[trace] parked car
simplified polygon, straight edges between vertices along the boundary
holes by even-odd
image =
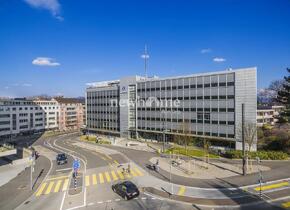
[[[130,181],[123,181],[125,182],[120,182],[116,184],[112,185],[112,190],[126,200],[129,200],[133,198],[138,197],[140,193],[136,185]]]
[[[67,162],[67,157],[65,153],[59,153],[61,154],[57,154],[56,160],[58,165],[66,164]]]

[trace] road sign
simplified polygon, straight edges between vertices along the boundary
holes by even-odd
[[[80,168],[80,161],[75,159],[73,162],[73,166],[74,170],[76,170]]]

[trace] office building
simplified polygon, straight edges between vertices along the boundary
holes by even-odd
[[[222,141],[229,142],[237,149],[241,149],[242,145],[241,124],[242,126],[242,104],[244,104],[245,110],[244,115],[245,123],[250,123],[256,125],[257,96],[256,93],[256,68],[247,68],[245,69],[228,70],[224,71],[165,78],[151,77],[153,78],[146,78],[138,76],[127,77],[119,80],[99,82],[92,84],[86,91],[87,119],[87,128],[88,132],[93,132],[114,135],[129,138],[144,138],[162,140],[164,133],[167,140],[171,140],[178,135],[189,135],[193,137],[207,138]]]

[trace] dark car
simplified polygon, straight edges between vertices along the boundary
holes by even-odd
[[[58,165],[66,164],[67,162],[67,157],[65,153],[60,153],[62,154],[57,154],[56,160]]]
[[[128,200],[139,196],[140,193],[136,185],[130,181],[125,181],[123,182],[122,182],[112,185],[112,190],[122,197],[126,200]]]

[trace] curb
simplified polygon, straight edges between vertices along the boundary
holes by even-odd
[[[163,191],[150,187],[145,187],[144,189],[143,187],[144,193],[145,193],[165,199],[184,203],[189,203],[197,206],[208,207],[237,207],[249,205],[253,204],[257,204],[260,202],[265,202],[258,197],[252,194],[249,194],[249,196],[245,196],[239,199],[235,199],[235,200],[228,198],[230,199],[213,199],[197,198],[186,196],[177,195],[173,194],[173,195],[168,192]]]

